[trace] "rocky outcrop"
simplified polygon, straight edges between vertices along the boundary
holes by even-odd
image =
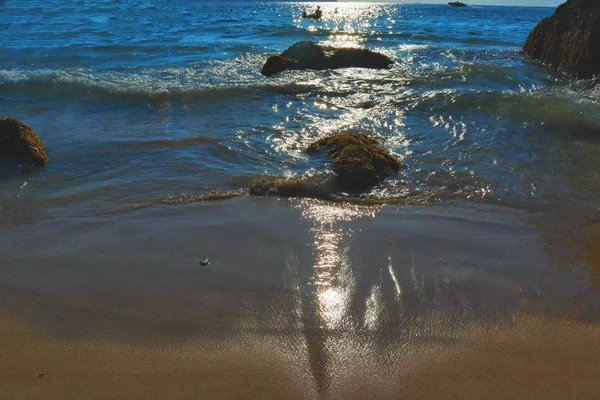
[[[569,0],[558,7],[553,15],[540,21],[530,34],[523,48],[525,54],[549,66],[557,69],[579,79],[591,78],[600,72],[600,2],[596,0]]]
[[[324,149],[334,162],[334,170],[337,176],[337,185],[340,189],[353,192],[362,191],[378,183],[385,177],[399,171],[401,163],[384,150],[375,139],[361,133],[353,132],[346,133],[340,133],[319,140],[309,146],[307,152],[311,153]]]
[[[32,164],[40,166],[48,164],[49,159],[42,142],[28,125],[22,123],[15,118],[10,117],[6,118],[0,118],[0,156],[19,158]]]
[[[318,70],[354,67],[380,69],[388,68],[395,63],[386,55],[365,49],[357,48],[336,48],[329,46],[320,46],[311,41],[302,41],[294,44],[279,55],[269,57],[260,72],[264,75],[269,76],[290,69],[309,69]]]

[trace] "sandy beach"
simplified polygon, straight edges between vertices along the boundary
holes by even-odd
[[[2,340],[0,396],[9,399],[190,399],[338,399],[597,398],[600,392],[598,380],[598,293],[587,243],[595,237],[586,230],[581,235],[526,223],[522,212],[491,208],[478,210],[455,207],[373,207],[331,204],[317,201],[242,198],[177,206],[157,206],[119,214],[2,225],[2,251],[8,261],[0,270],[1,303],[0,335]]]
[[[249,340],[242,337],[233,341],[156,345],[135,345],[121,342],[50,339],[26,326],[14,317],[2,316],[0,328],[3,365],[0,377],[0,395],[6,399],[259,399],[396,399],[400,398],[415,399],[562,399],[566,398],[595,399],[600,392],[598,378],[599,326],[571,322],[525,319],[509,330],[474,332],[461,338],[453,345],[441,347],[436,346],[421,354],[413,354],[410,363],[401,369],[387,367],[387,371],[372,367],[380,362],[372,356],[367,358],[358,351],[348,354],[344,367],[332,374],[341,376],[324,396],[318,394],[303,359],[287,354],[281,340],[266,335]]]

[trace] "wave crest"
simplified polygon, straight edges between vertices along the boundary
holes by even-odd
[[[0,70],[0,85],[5,93],[31,93],[37,96],[52,96],[76,99],[83,97],[105,101],[149,102],[170,100],[175,101],[194,102],[235,99],[242,96],[268,92],[290,94],[298,94],[312,91],[316,86],[310,83],[304,84],[278,79],[272,80],[263,79],[257,74],[252,77],[236,75],[236,79],[223,79],[219,82],[209,81],[204,77],[202,71],[192,68],[170,68],[161,70],[109,71],[100,72],[93,70],[80,69],[68,70],[56,69],[34,70]]]

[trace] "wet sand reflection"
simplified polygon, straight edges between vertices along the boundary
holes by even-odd
[[[46,399],[62,399],[64,391],[89,394],[95,389],[118,394],[104,398],[128,398],[123,392],[142,398],[182,398],[200,392],[206,398],[393,399],[404,393],[406,398],[520,398],[519,393],[541,393],[540,398],[564,397],[593,398],[600,390],[591,377],[597,369],[598,327],[581,323],[581,315],[599,316],[598,290],[586,281],[573,280],[574,272],[551,265],[545,231],[514,222],[504,209],[501,219],[488,213],[450,209],[342,205],[313,200],[234,199],[220,204],[206,203],[164,210],[140,210],[123,217],[98,220],[72,219],[15,227],[2,250],[14,264],[0,267],[1,308],[23,320],[25,333],[33,326],[39,333],[27,339],[11,320],[0,324],[0,336],[13,343],[4,355],[13,367],[9,375],[0,375],[0,398],[3,383],[9,383],[16,398],[30,398],[28,392],[46,384]],[[587,246],[576,241],[574,262],[592,263],[578,250]],[[567,248],[563,235],[558,235],[557,249]],[[36,376],[41,365],[47,373],[42,381]],[[212,260],[205,268],[197,263],[206,256]],[[211,224],[213,214],[220,222]],[[131,249],[145,249],[133,255]]]
[[[381,243],[381,228],[377,238],[369,238],[368,232],[354,232],[356,221],[369,219],[377,215],[382,208],[351,205],[336,205],[307,199],[297,203],[304,217],[312,223],[311,232],[314,239],[314,265],[298,293],[301,300],[301,322],[310,371],[321,399],[338,398],[364,374],[374,381],[389,375],[400,375],[433,352],[455,348],[468,340],[468,336],[486,326],[508,326],[513,319],[531,312],[535,315],[543,307],[553,308],[554,288],[548,287],[546,294],[540,289],[537,275],[529,276],[529,282],[512,283],[510,264],[519,262],[525,265],[535,258],[535,251],[530,251],[529,259],[516,252],[512,254],[505,252],[512,247],[510,243],[503,243],[498,251],[505,258],[500,261],[489,260],[490,271],[482,270],[476,263],[486,264],[486,260],[479,260],[471,267],[466,259],[464,265],[451,265],[446,253],[454,251],[451,243],[448,249],[431,248],[428,261],[423,261],[423,249],[413,250],[414,241],[404,237],[394,238],[395,230],[391,228],[388,242]],[[484,228],[467,235],[472,237],[471,245],[475,248],[490,246],[485,235],[494,236]],[[505,263],[508,273],[493,267],[494,262]],[[358,255],[351,250],[362,246],[362,252]],[[517,237],[524,245],[530,239]],[[415,254],[420,255],[422,263],[415,259]],[[362,240],[359,247],[353,240]]]
[[[353,329],[352,301],[355,289],[355,282],[348,256],[348,249],[344,248],[346,232],[338,224],[342,221],[348,221],[365,216],[367,212],[373,214],[376,209],[347,206],[342,207],[332,206],[324,202],[304,201],[301,205],[303,216],[312,222],[311,232],[314,237],[315,261],[303,299],[302,325],[308,351],[310,368],[314,378],[317,390],[322,398],[327,398],[331,387],[333,371],[332,365],[337,352],[342,351],[339,339]]]
[[[404,312],[403,293],[391,255],[387,255],[385,264],[380,263],[380,257],[360,260],[366,268],[360,269],[353,265],[350,254],[350,242],[353,232],[347,223],[361,219],[374,217],[382,208],[372,206],[338,205],[312,200],[306,200],[299,203],[303,216],[312,222],[311,232],[314,238],[314,264],[303,291],[299,294],[302,299],[302,330],[306,344],[309,366],[320,398],[326,399],[343,390],[345,385],[364,373],[379,376],[386,373],[397,373],[402,363],[409,360],[403,356],[418,350],[411,340],[428,330],[412,332],[419,322],[432,321],[436,319],[406,316]],[[408,269],[413,293],[424,302],[424,278],[418,276],[413,263]],[[427,333],[425,341],[431,342],[438,333]],[[449,341],[440,335],[439,340]]]

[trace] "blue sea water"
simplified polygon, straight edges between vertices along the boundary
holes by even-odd
[[[259,178],[275,179],[313,175],[328,170],[328,159],[307,156],[303,151],[310,142],[329,133],[355,129],[374,136],[406,166],[397,174],[359,197],[422,205],[461,201],[502,204],[518,208],[571,208],[594,214],[599,196],[600,148],[596,133],[600,126],[598,92],[587,91],[592,82],[574,82],[521,55],[520,50],[531,29],[542,18],[552,14],[553,8],[471,6],[460,10],[444,5],[413,5],[366,3],[323,3],[324,17],[321,21],[300,19],[301,11],[314,9],[316,2],[214,2],[171,0],[20,1],[0,3],[0,113],[14,116],[29,124],[45,143],[52,163],[41,169],[3,165],[0,174],[0,206],[6,215],[64,215],[125,210],[158,203],[189,202],[213,192],[242,193]],[[290,71],[266,78],[258,72],[268,56],[279,53],[300,39],[336,46],[358,46],[382,52],[397,62],[390,70],[346,69],[322,71]],[[376,105],[370,109],[354,108],[365,101]]]

